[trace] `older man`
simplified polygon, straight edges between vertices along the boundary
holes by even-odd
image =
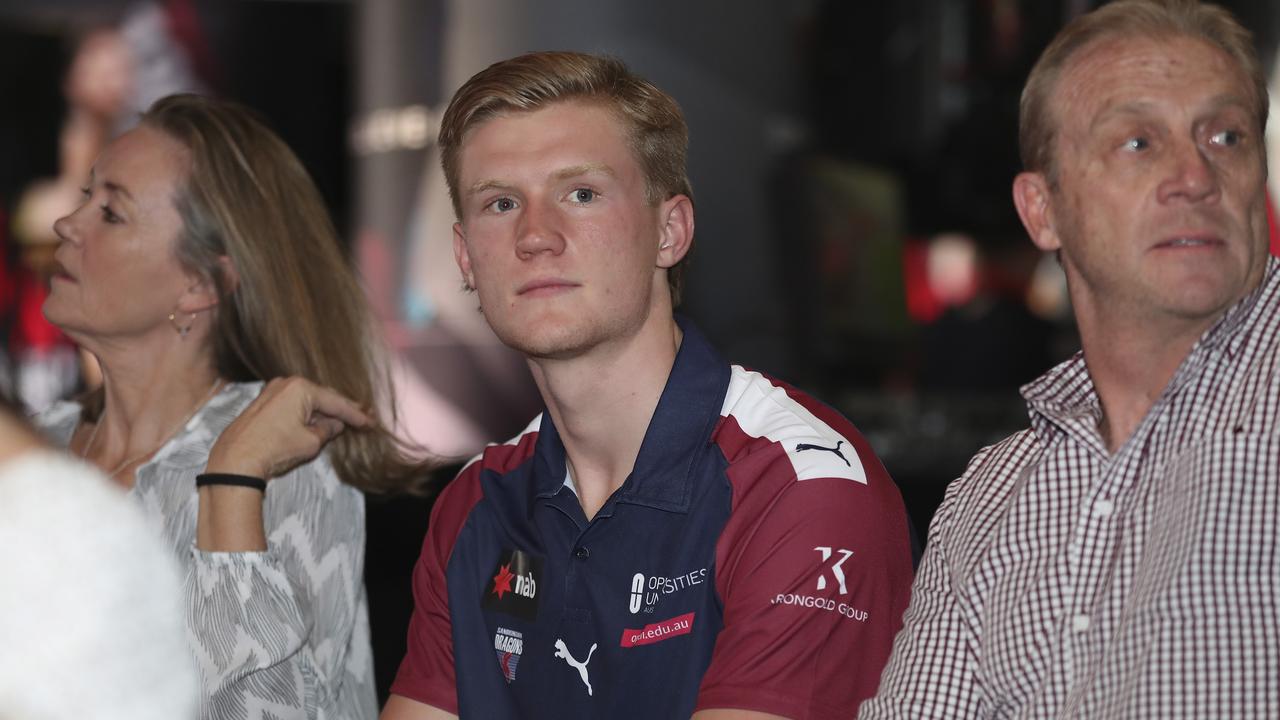
[[[1263,135],[1267,109],[1265,83],[1247,31],[1221,8],[1184,1],[1121,0],[1074,21],[1052,42],[1031,73],[1022,99],[1021,146],[1026,171],[1014,179],[1014,202],[1035,245],[1058,254],[1066,274],[1084,351],[1024,388],[1032,427],[980,453],[950,489],[934,521],[911,604],[877,697],[863,706],[862,718],[1079,717],[1280,717],[1280,446],[1275,419],[1280,405],[1280,275],[1267,253]]]

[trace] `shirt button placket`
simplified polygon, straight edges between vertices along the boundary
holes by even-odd
[[[589,547],[582,542],[583,538],[580,535],[570,547],[568,564],[565,580],[565,593],[566,611],[579,621],[590,616],[591,599],[590,584],[590,579],[587,574],[589,567],[586,563],[591,554]]]
[[[1110,535],[1109,527],[1115,512],[1115,502],[1109,495],[1114,493],[1114,485],[1122,479],[1123,468],[1113,457],[1102,474],[1101,482],[1095,487],[1093,500],[1086,500],[1085,510],[1078,516],[1076,531],[1068,549],[1072,574],[1072,602],[1064,629],[1065,670],[1068,692],[1077,692],[1076,679],[1079,673],[1089,673],[1091,664],[1096,660],[1090,650],[1095,622],[1090,609],[1096,607],[1099,600],[1097,584],[1100,580],[1098,562],[1105,556],[1107,539]]]

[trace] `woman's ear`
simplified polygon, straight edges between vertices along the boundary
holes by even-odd
[[[238,288],[239,280],[239,275],[234,263],[228,255],[223,255],[218,258],[218,263],[225,285],[225,294],[230,295]]]
[[[217,281],[211,276],[198,273],[187,273],[187,287],[178,304],[178,310],[184,313],[194,314],[217,307],[221,297]],[[229,256],[224,255],[218,258],[218,271],[229,295],[238,286],[239,276]]]

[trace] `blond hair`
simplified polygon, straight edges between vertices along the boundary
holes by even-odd
[[[462,218],[459,190],[459,155],[469,130],[505,112],[535,110],[558,101],[578,100],[599,103],[611,110],[625,126],[633,152],[645,175],[647,200],[653,205],[680,194],[693,199],[687,172],[688,129],[680,107],[673,98],[648,81],[632,73],[623,62],[615,58],[572,52],[536,52],[501,61],[474,75],[454,95],[442,119],[438,139],[441,161],[456,216]],[[686,257],[668,271],[668,280],[674,305],[679,300]]]
[[[184,224],[176,243],[176,257],[182,266],[213,281],[220,298],[211,335],[211,349],[219,376],[236,381],[253,381],[295,375],[332,387],[368,409],[387,402],[389,417],[396,415],[384,350],[374,330],[364,293],[340,248],[338,238],[317,188],[294,153],[248,109],[234,103],[181,93],[160,99],[141,116],[142,125],[165,133],[188,149],[191,163],[183,186],[177,189],[175,203]],[[431,463],[409,459],[406,448],[383,427],[367,430],[349,429],[330,444],[329,457],[342,481],[369,492],[411,489],[422,481]],[[220,258],[229,257],[235,277],[228,277]],[[102,404],[86,402],[86,410],[96,415]]]
[[[1019,140],[1021,157],[1025,170],[1044,173],[1052,181],[1057,176],[1053,148],[1057,127],[1049,104],[1058,80],[1071,59],[1086,47],[1113,38],[1142,38],[1162,40],[1180,36],[1200,40],[1220,49],[1235,61],[1250,83],[1251,98],[1260,130],[1265,128],[1268,111],[1267,83],[1250,34],[1228,11],[1216,5],[1190,0],[1119,0],[1076,18],[1059,33],[1041,55],[1029,75],[1020,100]]]

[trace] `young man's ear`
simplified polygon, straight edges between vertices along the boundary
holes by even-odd
[[[1054,223],[1049,184],[1043,173],[1033,172],[1021,172],[1015,178],[1012,189],[1013,200],[1021,220],[1033,243],[1041,250],[1048,252],[1059,250],[1061,245]]]
[[[465,289],[470,290],[477,289],[468,250],[466,244],[464,231],[460,222],[455,222],[453,226],[453,248],[456,262],[461,273]]]
[[[694,213],[692,201],[686,195],[676,195],[659,205],[659,241],[657,259],[658,267],[669,268],[677,264],[691,249],[694,232]]]

